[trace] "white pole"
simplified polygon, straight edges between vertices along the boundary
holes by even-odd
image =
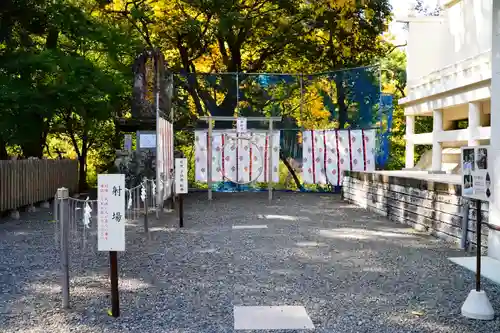
[[[68,213],[69,193],[67,188],[59,188],[57,191],[57,199],[59,202],[59,221],[55,222],[60,224],[61,250],[60,256],[61,255],[62,282],[62,302],[63,308],[68,309],[70,301],[69,268],[69,229],[70,225],[67,214]]]
[[[213,127],[212,122],[212,117],[208,115],[208,123],[209,127],[208,128],[207,159],[207,169],[208,175],[207,174],[208,195],[208,200],[212,200],[212,131]]]
[[[413,142],[415,118],[414,116],[406,116],[406,140],[405,163],[405,167],[411,169],[409,168],[414,168],[415,164],[414,163],[414,155],[415,147]]]
[[[268,153],[269,151],[268,158],[268,195],[269,201],[272,201],[273,196],[272,189],[273,191],[272,181],[273,169],[272,164],[273,158],[273,147],[272,143],[273,139],[273,120],[271,119],[269,120],[268,147]]]
[[[239,78],[238,69],[236,72],[236,99],[237,97],[236,106],[236,114],[238,118],[239,116],[239,107],[238,109],[239,103]]]
[[[443,129],[443,115],[442,110],[433,110],[433,132],[432,155],[432,171],[442,171],[442,144],[438,140],[438,138],[441,133]]]
[[[155,68],[156,78],[155,87],[156,93],[155,91],[156,125],[156,184],[156,188],[158,189],[162,188],[160,182],[162,174],[159,162],[161,157],[162,161],[162,169],[165,162],[166,162],[160,155],[160,144],[164,150],[167,147],[163,147],[160,143],[161,142],[159,129],[160,129],[159,121],[160,119],[159,97],[160,93],[160,82],[159,75],[160,77],[159,60],[159,53],[155,58]],[[156,211],[156,218],[159,219],[159,204],[163,197],[163,191],[156,191],[155,195],[156,203],[155,207]]]
[[[480,144],[478,138],[480,124],[481,112],[481,107],[480,102],[470,102],[468,105],[468,136],[469,134],[468,141],[468,146],[477,146]]]
[[[500,30],[500,1],[493,1],[492,22],[492,58],[491,62],[492,66],[491,93],[491,129],[490,148],[489,153],[491,154],[490,159],[492,165],[488,167],[492,174],[492,197],[489,206],[489,223],[495,225],[500,225],[500,171],[497,175],[496,171],[500,169],[500,96],[498,95],[500,92],[500,36],[498,33]],[[490,229],[488,239],[488,255],[500,261],[500,232]]]

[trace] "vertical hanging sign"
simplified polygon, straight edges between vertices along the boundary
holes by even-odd
[[[187,158],[175,158],[175,192],[178,196],[179,207],[178,212],[179,210],[179,227],[184,227],[183,212],[183,195],[188,193],[187,167]]]
[[[98,251],[125,251],[125,174],[98,174]]]
[[[175,161],[175,190],[176,194],[184,194],[188,193],[187,167],[187,159],[185,158],[176,158]]]
[[[132,150],[132,135],[130,134],[125,134],[124,137],[124,150],[131,152]]]
[[[237,133],[243,133],[247,131],[247,118],[244,118],[241,117],[237,118],[237,129],[236,127]]]

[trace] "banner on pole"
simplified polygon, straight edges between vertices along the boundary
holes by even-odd
[[[305,184],[314,184],[339,186],[343,184],[343,171],[350,171],[371,172],[375,171],[376,149],[376,130],[372,129],[362,130],[340,130],[327,129],[323,130],[308,130],[302,132],[303,143],[302,147],[303,151],[302,177]]]
[[[280,131],[276,129],[270,137],[267,130],[253,130],[247,132],[248,140],[238,139],[237,135],[234,131],[222,130],[214,130],[210,139],[206,130],[199,130],[195,131],[195,181],[207,182],[208,176],[208,143],[211,139],[212,150],[212,181],[217,182],[223,181],[227,179],[232,180],[236,180],[240,183],[261,182],[268,183],[269,168],[272,168],[272,177],[271,182],[279,183],[280,143]],[[269,157],[272,153],[272,158],[271,165],[269,165]]]

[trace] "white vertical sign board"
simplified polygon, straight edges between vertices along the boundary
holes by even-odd
[[[243,133],[247,131],[247,118],[237,118],[237,133]]]
[[[140,148],[156,148],[156,143],[157,137],[156,139],[156,134],[149,134],[145,133],[147,134],[140,134],[140,141],[139,139],[140,144]]]
[[[124,137],[124,150],[131,152],[132,150],[132,135],[128,134],[125,134]]]
[[[175,192],[178,194],[183,194],[188,193],[188,189],[187,168],[187,159],[185,158],[176,158],[175,161]]]
[[[461,179],[462,185],[462,196],[483,201],[490,201],[493,193],[492,178],[492,174],[489,169],[491,166],[491,160],[489,152],[489,146],[477,146],[473,147],[462,147],[461,152],[461,161],[462,175]]]
[[[98,174],[98,251],[125,251],[125,174]]]

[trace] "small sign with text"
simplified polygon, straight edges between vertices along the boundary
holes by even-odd
[[[124,150],[131,152],[132,150],[132,135],[130,134],[125,134],[124,137]]]
[[[490,168],[491,164],[489,150],[489,146],[477,146],[475,147],[462,147],[461,151],[462,187],[462,196],[483,201],[490,201],[492,194],[492,176]]]
[[[125,251],[125,174],[98,174],[98,251]]]
[[[156,134],[145,133],[141,133],[139,137],[139,148],[144,149],[149,149],[156,148]]]
[[[187,159],[185,158],[176,158],[175,161],[175,190],[176,194],[183,194],[188,193],[188,189],[187,168]]]
[[[247,131],[247,118],[237,118],[237,133],[243,133]]]

